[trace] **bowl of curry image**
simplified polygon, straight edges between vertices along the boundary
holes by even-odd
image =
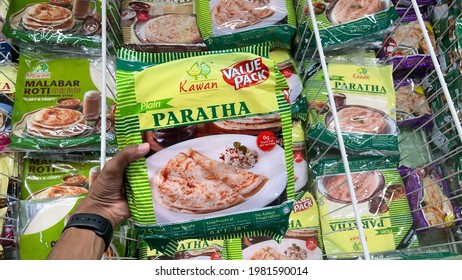
[[[384,112],[378,109],[361,105],[346,105],[337,107],[337,114],[339,122],[340,130],[345,133],[379,134],[396,134],[397,132],[396,124],[394,120]],[[324,119],[325,124],[327,129],[331,131],[335,131],[335,124],[334,124],[332,112],[328,112]]]
[[[365,172],[361,172],[351,173],[352,180],[355,194],[358,203],[361,203],[369,201],[382,193],[385,187],[385,179],[381,171],[367,171]],[[318,191],[329,200],[337,203],[350,204],[352,201],[351,194],[348,186],[346,174],[340,174],[338,175],[326,176],[318,181]]]

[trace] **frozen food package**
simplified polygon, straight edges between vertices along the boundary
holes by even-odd
[[[289,0],[248,0],[244,1],[226,0],[211,0],[209,1],[195,1],[195,5],[198,22],[198,28],[208,48],[212,50],[216,50],[233,48],[263,43],[268,41],[274,44],[274,46],[289,49],[296,30],[296,18],[293,1]]]
[[[374,59],[364,59],[355,63],[332,59],[328,64],[330,83],[340,127],[346,148],[349,153],[374,155],[393,154],[398,152],[397,139],[396,110],[395,93],[392,74],[392,65],[381,63]],[[315,141],[338,148],[335,124],[331,105],[328,100],[328,94],[323,73],[321,69],[305,83],[311,85],[306,88],[306,95],[309,105],[309,117],[307,135],[309,141]]]
[[[413,225],[413,221],[403,182],[397,169],[398,157],[392,157],[349,157],[349,163],[351,174],[351,178],[357,203],[357,209],[360,215],[369,252],[376,253],[419,246]],[[312,167],[316,191],[316,197],[318,202],[322,235],[322,240],[327,258],[354,258],[362,255],[362,247],[356,224],[356,220],[352,204],[352,196],[349,190],[344,166],[340,158],[325,158],[317,161]]]
[[[426,42],[421,28],[414,10],[411,11],[405,10],[398,23],[386,37],[383,45],[380,49],[378,56],[387,60],[393,64],[395,70],[404,70],[413,71],[417,69],[425,70],[430,68],[434,68],[430,53],[430,48],[437,51],[435,35],[430,21],[426,16],[422,15],[425,25],[426,30],[425,31],[429,36],[431,42],[431,46],[428,46]]]
[[[432,228],[437,228],[441,229],[451,227],[459,223],[460,215],[460,211],[456,204],[452,202],[449,186],[438,170],[439,166],[435,161],[432,164],[422,167],[413,168],[404,166],[400,166],[399,171],[403,178],[406,191],[417,232],[417,234]]]
[[[313,26],[309,11],[308,1],[312,2],[317,23],[322,46],[326,50],[332,50],[350,46],[355,44],[360,45],[364,45],[375,40],[382,38],[384,34],[388,32],[395,22],[399,17],[391,0],[338,0],[334,1],[330,0],[300,0],[296,6],[297,16],[297,34],[295,38],[295,43],[302,49],[316,49],[316,41],[313,35]],[[300,56],[295,58],[299,60]]]
[[[45,260],[60,237],[67,222],[74,212],[76,208],[81,201],[83,197],[61,197],[61,198],[49,200],[27,200],[21,201],[21,208],[19,220],[19,228],[20,234],[19,238],[20,260]],[[109,247],[103,254],[102,259],[135,258],[135,249],[128,250],[129,246],[134,246],[130,240],[135,238],[133,229],[127,221],[125,221],[115,228],[113,238]]]
[[[181,1],[170,1],[166,0],[162,1],[142,0],[123,0],[121,10],[121,27],[124,44],[126,48],[139,51],[154,52],[165,52],[202,51],[207,49],[197,26],[196,17],[193,0]]]
[[[303,192],[298,194],[293,206],[292,212],[290,216],[290,226],[284,237],[279,243],[270,237],[261,236],[247,237],[240,239],[232,239],[226,240],[228,258],[232,260],[323,260],[323,254],[320,241],[320,236],[319,213],[317,204],[313,196],[308,192]]]
[[[429,104],[427,100],[425,91],[423,86],[413,79],[394,79],[396,99],[396,111],[397,123],[400,128],[406,127],[418,129],[424,127],[431,131],[432,125],[431,118],[432,112]]]
[[[71,162],[56,160],[52,160],[40,158],[27,158],[23,160],[22,169],[21,200],[55,199],[56,198],[70,196],[85,196],[98,175],[100,170],[100,164],[98,160],[83,162]]]
[[[128,52],[130,60],[124,61],[128,51],[122,49],[119,53],[117,73],[118,106],[116,112],[116,129],[119,149],[131,144],[150,143],[151,150],[146,157],[130,164],[127,169],[129,207],[140,237],[150,246],[170,256],[177,250],[178,241],[189,239],[220,239],[248,234],[259,235],[265,234],[279,240],[286,232],[294,191],[294,183],[290,104],[286,101],[282,92],[287,86],[284,76],[279,72],[274,61],[267,59],[269,48],[263,45],[235,50],[200,53],[165,54],[148,56],[143,53]],[[149,67],[145,64],[154,62],[162,63]],[[134,63],[136,56],[139,61]],[[179,56],[184,58],[175,60]]]
[[[8,153],[1,153],[0,156],[0,208],[8,206],[7,205],[7,200],[8,188],[10,181],[10,177],[13,176],[14,172],[14,168],[15,160],[13,156]]]
[[[214,240],[188,239],[179,242],[178,247],[173,255],[171,256],[166,255],[156,249],[151,249],[147,243],[141,241],[140,255],[139,259],[144,260],[226,260],[226,253],[225,240],[220,239]]]
[[[82,48],[87,52],[101,48],[102,34],[102,27],[101,0],[15,0],[10,3],[4,26],[2,31],[5,36],[11,39],[17,44],[28,48],[33,43],[35,48],[46,45],[45,49],[56,48],[56,49],[63,48],[73,49],[75,47]],[[111,27],[108,31],[109,42],[117,42],[120,32],[119,25],[114,23],[119,22],[118,1],[107,1],[107,13],[108,21]],[[109,43],[108,48],[112,45]]]
[[[2,151],[10,142],[11,124],[12,108],[14,101],[16,89],[15,85],[17,76],[17,65],[13,63],[0,62],[0,151]]]
[[[13,107],[11,141],[7,148],[23,151],[48,152],[51,150],[58,153],[73,151],[99,151],[101,147],[101,134],[102,90],[101,85],[102,69],[98,68],[99,58],[84,56],[77,57],[52,54],[35,54],[23,51],[20,58],[16,88],[17,92]],[[115,106],[114,97],[108,93],[105,100],[106,108],[106,141],[109,146],[115,146],[115,138],[113,110]]]

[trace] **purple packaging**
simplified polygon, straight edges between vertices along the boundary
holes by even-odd
[[[450,195],[449,187],[438,171],[438,164],[435,162],[425,167],[412,168],[404,166],[400,166],[398,170],[404,182],[406,193],[411,210],[415,226],[417,232],[421,233],[431,228],[449,228],[461,222],[457,222],[461,217],[459,209],[450,199]]]
[[[432,130],[433,124],[431,117],[432,112],[424,91],[423,87],[412,79],[402,79],[394,77],[394,81],[396,101],[397,125],[401,128],[413,128],[411,129],[425,128],[430,131]]]
[[[412,2],[409,0],[392,0],[392,3],[396,6],[403,7],[407,7],[412,6]],[[418,0],[416,1],[419,6],[435,5],[437,4],[437,0]]]
[[[377,54],[379,58],[383,58],[388,62],[393,63],[394,71],[401,70],[417,70],[434,68],[432,60],[429,54],[429,48],[426,43],[416,16],[413,9],[398,9],[397,12],[402,18],[392,32],[388,35],[384,41],[383,46]],[[429,21],[425,15],[422,16],[426,24],[426,29],[432,42],[432,48],[436,50],[436,42],[434,33]]]

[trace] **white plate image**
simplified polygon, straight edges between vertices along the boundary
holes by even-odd
[[[27,225],[23,233],[24,235],[42,232],[54,226],[55,225],[67,216],[77,203],[78,198],[67,198],[65,199],[57,199],[53,201],[47,202],[43,208],[35,215]],[[63,225],[66,224],[66,220]]]
[[[283,238],[280,244],[274,240],[270,240],[264,241],[248,247],[243,250],[243,260],[249,260],[256,253],[260,250],[266,247],[271,247],[272,249],[285,256],[284,251],[290,247],[294,244],[305,250],[307,254],[305,260],[322,260],[322,253],[321,248],[317,247],[312,251],[306,248],[306,243],[304,240],[287,238]]]
[[[294,164],[294,175],[298,178],[295,182],[295,192],[297,192],[303,188],[306,184],[308,180],[308,171],[307,162],[304,160],[298,163],[296,161]]]
[[[274,12],[270,17],[264,18],[258,22],[249,26],[244,27],[236,29],[227,27],[218,28],[214,22],[213,16],[211,14],[212,24],[212,28],[214,36],[226,35],[253,29],[264,27],[271,26],[280,21],[284,19],[287,15],[287,10],[285,0],[270,0],[267,6],[271,8]],[[215,8],[222,0],[210,0],[210,9],[211,13]]]
[[[154,209],[157,223],[161,224],[186,221],[219,216],[232,213],[243,212],[264,207],[272,202],[276,199],[284,192],[287,182],[287,174],[283,147],[277,146],[269,152],[264,152],[259,149],[256,144],[256,137],[247,135],[235,134],[222,134],[197,138],[179,143],[162,150],[147,158],[146,163],[151,186]],[[186,152],[190,148],[215,161],[222,162],[219,158],[220,154],[224,152],[227,146],[231,148],[236,140],[243,145],[258,152],[258,163],[247,171],[266,176],[268,179],[264,186],[255,194],[247,198],[242,203],[219,211],[208,213],[198,213],[200,214],[178,212],[165,207],[153,190],[155,185],[158,174],[170,159],[175,157],[179,152]]]

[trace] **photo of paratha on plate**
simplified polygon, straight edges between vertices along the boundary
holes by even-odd
[[[45,30],[48,32],[65,32],[69,31],[75,27],[76,23],[72,13],[69,9],[55,5],[44,3],[30,4],[20,11],[14,14],[10,18],[10,22],[13,27],[17,29],[23,28],[29,31],[38,31]]]
[[[89,191],[86,188],[74,186],[61,185],[57,185],[55,186],[51,186],[44,189],[36,192],[30,195],[28,199],[34,200],[41,199],[46,199],[62,197],[73,196],[85,194]]]
[[[21,120],[13,125],[13,134],[19,137],[23,137],[27,134],[37,137],[46,138],[56,138],[56,139],[73,137],[92,132],[94,128],[88,125],[82,113],[77,110],[52,107],[47,107],[30,112],[24,115]]]
[[[167,14],[149,19],[147,22],[142,22],[138,21],[135,25],[135,33],[139,40],[144,43],[171,44],[194,44],[202,42],[202,38],[197,27],[196,18],[194,15],[180,14]]]
[[[228,135],[207,136],[193,139],[166,148],[154,154],[146,159],[156,219],[156,223],[164,223],[194,219],[247,210],[257,209],[268,205],[280,196],[286,188],[287,180],[284,151],[280,146],[268,152],[260,151],[256,145],[256,137],[247,135]],[[251,168],[245,169],[223,163],[219,155],[224,152],[227,146],[232,146],[234,141],[238,141],[250,149],[258,151],[258,162]]]
[[[268,130],[276,133],[281,130],[282,126],[281,119],[279,114],[269,114],[260,116],[235,119],[225,120],[217,122],[213,122],[205,124],[206,129],[210,134],[227,133],[248,134],[253,135],[257,135],[263,131]]]
[[[286,4],[284,0],[248,0],[244,1],[226,0],[211,0],[210,3],[211,18],[214,35],[222,35],[262,27],[271,26],[284,19],[287,15]]]

